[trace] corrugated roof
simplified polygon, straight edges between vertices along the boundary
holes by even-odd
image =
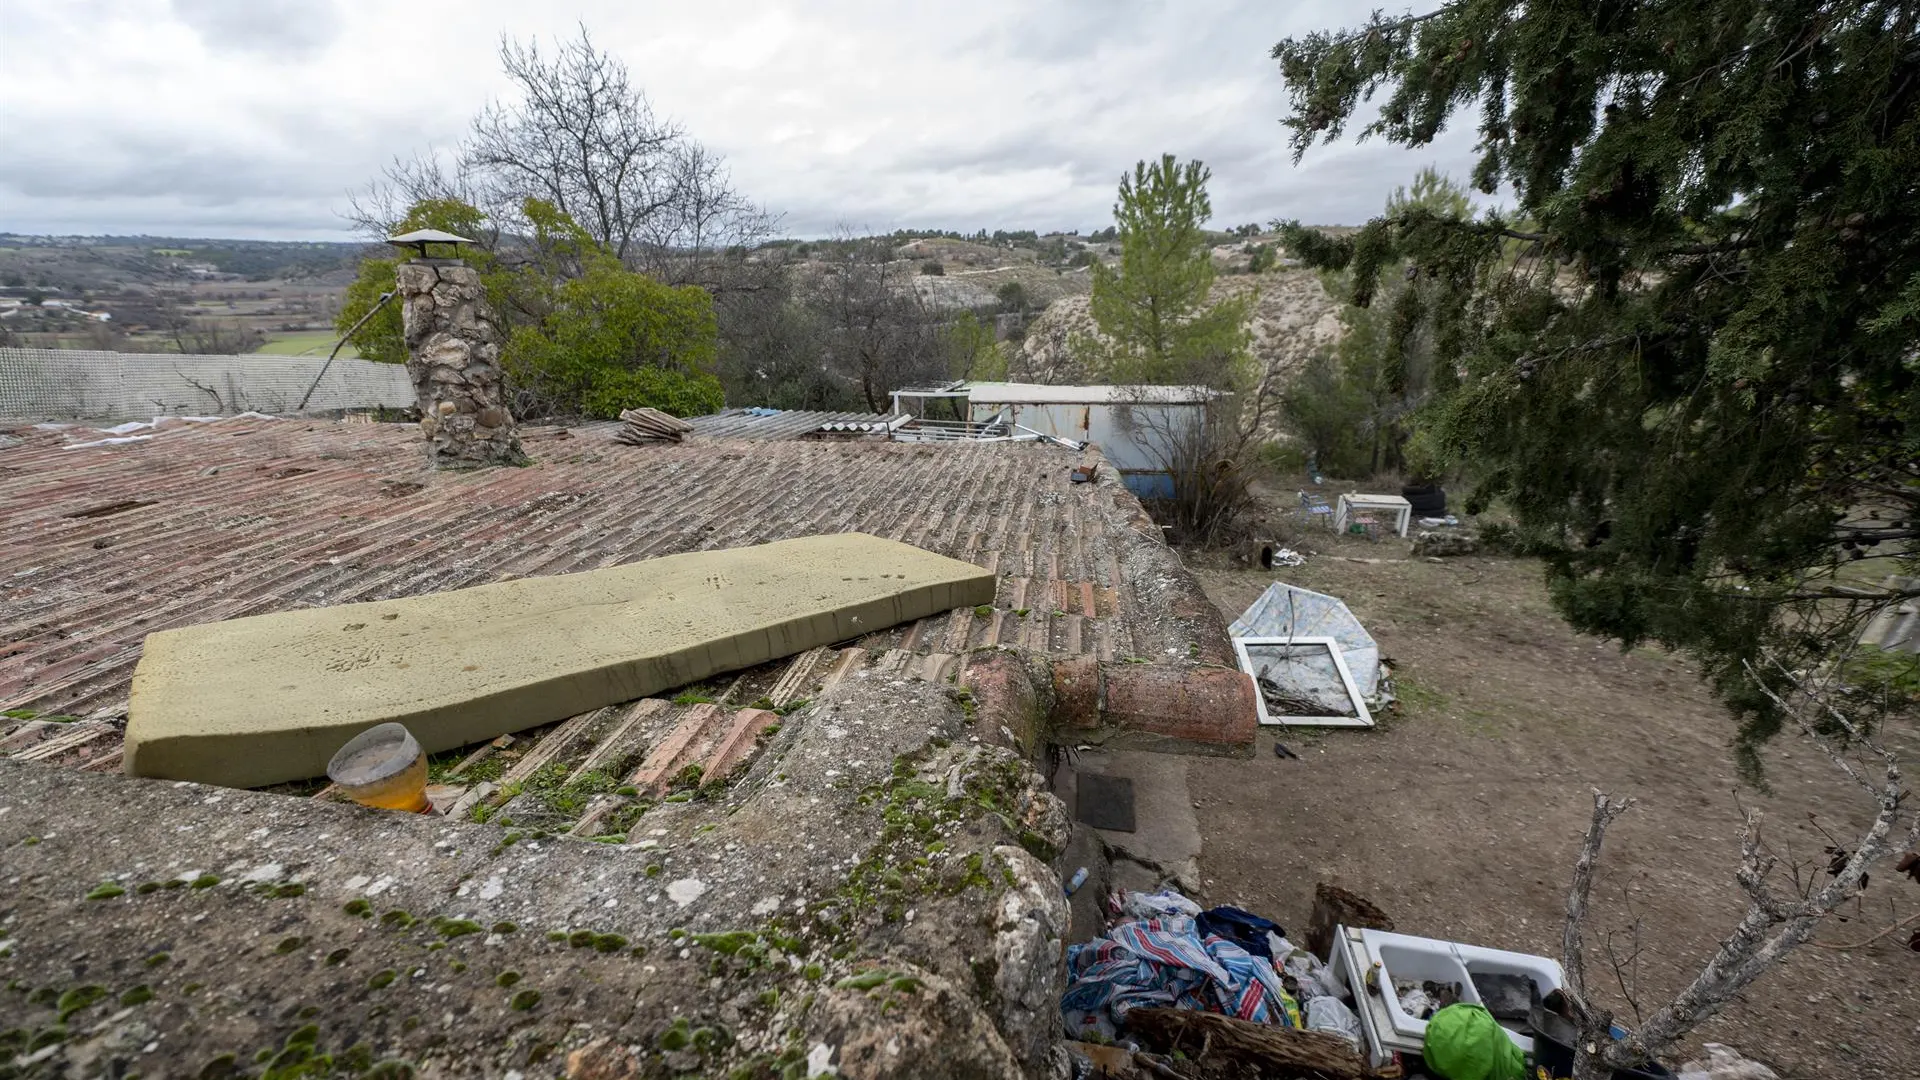
[[[1206,402],[1216,396],[1218,392],[1203,386],[1133,386],[1091,385],[1075,386],[1006,382],[973,382],[966,385],[967,396],[973,403],[984,405],[1013,404],[1102,404],[1152,402],[1173,404]]]
[[[817,433],[840,434],[884,433],[892,418],[880,414],[861,412],[750,409],[740,408],[706,416],[687,418],[694,427],[694,434],[705,437],[756,440],[794,439]]]

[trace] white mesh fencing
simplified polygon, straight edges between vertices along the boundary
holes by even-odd
[[[325,362],[325,357],[300,357],[265,354],[204,355],[0,348],[0,418],[41,420],[92,419],[130,420],[163,415],[229,415],[249,411],[281,415],[294,412]],[[334,361],[306,404],[308,412],[412,406],[416,400],[405,366],[342,358]]]

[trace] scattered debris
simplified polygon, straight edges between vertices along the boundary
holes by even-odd
[[[1316,885],[1314,900],[1305,947],[1311,954],[1322,957],[1330,956],[1340,926],[1393,931],[1394,921],[1370,901],[1341,887],[1322,882]]]
[[[1303,1024],[1296,999],[1284,987],[1270,960],[1219,934],[1202,932],[1200,920],[1223,909],[1194,916],[1172,915],[1150,918],[1122,917],[1091,943],[1070,946],[1067,953],[1068,987],[1060,1002],[1069,1037],[1112,1041],[1140,1008],[1158,1007],[1215,1012],[1261,1023],[1299,1027]]]
[[[1477,536],[1470,533],[1422,530],[1416,534],[1412,546],[1412,554],[1416,557],[1451,557],[1475,554],[1478,548]]]
[[[1091,463],[1074,467],[1070,474],[1070,484],[1091,483],[1096,479],[1098,472],[1098,463]]]
[[[658,442],[681,442],[687,432],[693,431],[693,425],[654,408],[647,408],[623,410],[619,417],[623,424],[614,435],[614,441],[630,445],[645,445]]]

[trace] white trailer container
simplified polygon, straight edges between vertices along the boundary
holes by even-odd
[[[998,417],[1020,427],[1060,438],[1095,444],[1131,490],[1143,497],[1170,497],[1174,489],[1174,467],[1180,446],[1201,428],[1209,403],[1220,396],[1217,391],[1197,386],[1071,386],[1002,382],[965,382],[927,391],[903,391],[895,395],[895,413],[903,411],[902,399],[943,397],[960,398],[963,417],[979,424]]]

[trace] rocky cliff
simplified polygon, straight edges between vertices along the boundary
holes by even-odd
[[[1319,347],[1333,343],[1343,331],[1338,317],[1340,301],[1326,291],[1315,272],[1303,269],[1288,269],[1257,275],[1238,275],[1216,278],[1210,297],[1214,300],[1256,293],[1249,321],[1254,357],[1269,369],[1283,374],[1298,370]],[[1075,334],[1098,335],[1089,312],[1089,296],[1075,295],[1055,300],[1028,328],[1023,346],[1012,359],[1010,378],[1041,383],[1070,384],[1098,381],[1074,357],[1069,344]]]

